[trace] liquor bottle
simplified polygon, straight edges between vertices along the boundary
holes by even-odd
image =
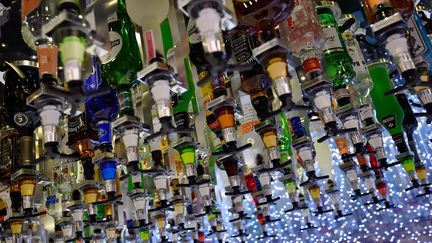
[[[398,158],[402,161],[402,164],[410,179],[414,186],[418,186],[418,181],[415,170],[415,164],[411,154],[405,141],[403,130],[404,112],[395,96],[385,96],[384,94],[393,88],[392,83],[389,77],[385,64],[381,63],[373,63],[368,66],[374,86],[371,92],[371,96],[375,106],[377,120],[385,127],[392,137],[400,154]]]
[[[42,34],[42,26],[47,23],[55,16],[56,12],[56,2],[47,0],[25,0],[27,1],[22,1],[21,16],[22,23],[21,28],[23,38],[27,45],[32,49],[36,51],[41,45],[50,44],[51,40]]]
[[[22,204],[22,198],[20,184],[18,181],[14,181],[11,183],[10,190],[11,208],[13,213],[19,213],[21,212]]]
[[[291,109],[293,104],[292,101],[292,94],[290,82],[291,77],[288,71],[288,62],[287,64],[288,54],[287,48],[280,40],[277,25],[286,20],[288,16],[291,12],[294,6],[293,1],[289,0],[246,1],[243,0],[233,1],[239,23],[243,26],[248,28],[249,32],[256,32],[257,35],[262,45],[254,49],[253,53],[255,57],[259,62],[271,81],[276,94],[279,99],[282,103],[282,109]]]
[[[111,88],[111,92],[108,94],[95,97],[91,98],[86,101],[86,111],[89,117],[93,123],[97,125],[97,130],[100,144],[100,148],[105,151],[112,151],[112,135],[111,122],[118,114],[119,109],[117,99],[117,91]],[[93,73],[89,77],[86,82],[86,90],[87,92],[96,90],[108,86],[101,78],[100,68],[100,64],[98,58],[92,55],[92,59]]]
[[[207,59],[206,56],[203,44],[200,33],[193,19],[185,17],[185,21],[187,24],[187,33],[189,44],[189,57],[192,63],[201,71],[210,71],[211,65]],[[229,32],[222,32],[222,35],[224,43],[224,52],[219,57],[223,61],[227,62],[230,60],[232,53],[229,36]]]
[[[135,35],[134,25],[127,12],[125,0],[118,0],[118,5],[117,12],[108,18],[109,34],[111,45],[111,50],[107,55],[102,58],[102,69],[103,80],[106,80],[109,85],[117,90],[120,109],[120,115],[134,115],[132,97],[130,89],[136,80],[136,73],[143,68],[140,51],[138,45]]]
[[[17,65],[21,73],[20,75],[13,69],[8,70],[4,75],[5,83],[5,92],[4,96],[6,101],[10,100],[15,102],[5,102],[5,108],[4,117],[5,121],[9,126],[14,128],[18,131],[20,138],[20,143],[21,165],[29,165],[33,160],[33,130],[39,125],[40,119],[35,108],[28,106],[26,102],[27,97],[39,87],[38,71],[35,63],[25,61],[21,62],[18,62]]]
[[[291,143],[292,140],[291,135],[289,129],[288,121],[286,116],[283,112],[280,117],[280,125],[283,131],[283,135],[280,138],[279,144],[279,148],[281,159],[281,163],[283,164],[287,162],[292,158],[293,154]]]
[[[9,187],[11,174],[16,170],[15,166],[17,165],[18,159],[18,152],[17,148],[18,144],[18,138],[16,130],[6,125],[2,115],[0,118],[0,191],[2,191]],[[0,113],[4,115],[4,105],[3,101],[0,101]],[[3,91],[4,86],[0,87]]]
[[[83,93],[84,81],[82,76],[83,72],[82,71],[87,44],[88,32],[84,29],[89,28],[85,18],[81,17],[84,11],[80,8],[80,1],[58,0],[60,1],[55,1],[57,9],[57,16],[61,15],[65,15],[75,20],[69,22],[67,18],[53,18],[46,26],[44,31],[48,31],[47,35],[51,37],[55,42],[57,44],[60,55],[59,55],[63,68],[64,90],[73,94],[79,93]],[[81,27],[83,28],[77,28],[77,25]]]
[[[420,18],[418,11],[414,10],[413,14],[408,20],[408,24],[411,36],[412,50],[412,54],[418,70],[421,76],[419,79],[426,84],[430,81],[428,77],[432,75],[432,40],[429,39],[427,31]],[[414,87],[414,89],[422,104],[424,109],[430,114],[432,113],[432,101],[431,103],[432,89],[426,86],[419,85]],[[421,77],[424,75],[424,78]]]
[[[322,55],[322,45],[324,42],[324,33],[315,10],[316,6],[315,2],[311,0],[294,0],[295,6],[287,21],[288,30],[287,37],[289,47],[293,54],[301,60],[306,74],[321,68],[319,61]]]
[[[383,43],[389,54],[397,65],[399,71],[402,75],[407,83],[415,82],[417,78],[416,68],[409,50],[409,45],[406,34],[408,30],[406,21],[412,14],[414,6],[414,2],[411,0],[363,0],[366,16],[370,24],[372,24],[372,30],[379,42]]]
[[[67,145],[71,148],[79,152],[81,156],[86,157],[92,157],[93,153],[93,141],[97,140],[97,133],[95,128],[93,124],[90,120],[86,112],[85,112],[80,115],[73,117],[69,117],[68,124],[68,140]]]
[[[352,78],[353,78],[354,72],[352,64],[352,60],[347,51],[347,49],[340,32],[339,31],[337,22],[331,9],[325,6],[320,6],[316,9],[318,14],[320,23],[323,28],[326,37],[323,49],[324,55],[323,61],[326,73],[333,83],[333,89],[335,92],[335,97],[338,102],[339,106],[343,106],[349,103],[349,97],[348,92],[346,92],[347,85]]]
[[[35,60],[36,54],[26,43],[23,38],[21,31],[21,11],[22,1],[3,1],[2,3],[6,9],[2,10],[6,12],[2,15],[6,17],[7,21],[1,25],[0,30],[0,42],[4,44],[0,46],[0,60],[5,61],[30,60]],[[1,68],[3,69],[5,68],[4,63]]]
[[[238,22],[243,26],[247,27],[249,31],[253,32],[257,32],[260,37],[261,41],[271,40],[274,36],[268,36],[267,34],[272,31],[267,28],[270,26],[273,28],[280,23],[285,20],[291,12],[294,6],[293,1],[289,0],[265,0],[261,1],[245,0],[233,0],[235,10],[237,17]],[[273,33],[269,34],[272,35]]]
[[[353,61],[353,64],[355,76],[349,83],[349,88],[351,95],[353,99],[353,104],[357,107],[361,109],[362,106],[370,105],[370,100],[369,93],[372,88],[373,84],[368,71],[366,63],[359,45],[353,33],[349,29],[342,34],[342,35],[347,47],[348,52]]]
[[[269,114],[268,108],[269,106],[269,99],[265,90],[265,88],[268,84],[269,81],[267,75],[263,71],[259,64],[253,56],[252,50],[260,45],[256,34],[247,35],[246,30],[238,27],[230,32],[230,41],[236,61],[240,64],[253,64],[254,66],[251,70],[240,72],[241,86],[242,89],[251,96],[252,104],[261,120],[265,119]]]
[[[45,197],[46,201],[45,204],[47,211],[47,212],[50,216],[54,218],[55,221],[59,221],[61,219],[62,215],[62,203],[60,194],[57,189],[57,187],[53,184],[51,184],[44,188]],[[54,175],[55,179],[60,175],[58,175]]]
[[[376,110],[376,117],[379,122],[385,127],[392,137],[400,153],[403,153],[408,151],[404,138],[403,131],[403,124],[404,114],[402,109],[398,102],[396,97],[392,96],[384,96],[385,93],[393,88],[393,86],[388,74],[386,65],[382,63],[371,63],[368,67],[374,85],[370,93]]]
[[[80,115],[73,117],[69,117],[68,124],[68,140],[67,145],[71,148],[76,151],[80,154],[81,161],[84,171],[84,178],[87,180],[94,180],[95,173],[94,166],[92,162],[92,158],[94,154],[94,148],[93,143],[98,137],[96,129],[90,125],[92,124],[89,119],[86,112],[85,112]]]
[[[418,127],[418,122],[415,116],[408,99],[406,94],[401,92],[401,93],[396,94],[396,98],[404,113],[403,127],[405,132],[407,136],[408,144],[411,151],[412,153],[413,151],[414,161],[417,163],[421,162],[420,159],[416,145],[414,139],[414,133],[415,131]]]
[[[402,15],[404,19],[408,19],[412,13],[414,6],[414,1],[410,0],[363,0],[363,4],[368,22],[371,24],[374,24],[379,21],[388,17],[396,12],[398,12]]]

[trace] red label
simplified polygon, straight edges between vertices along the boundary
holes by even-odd
[[[313,70],[321,69],[319,60],[316,58],[312,58],[308,59],[303,62],[303,66],[305,73],[307,73]]]
[[[146,54],[147,60],[150,60],[156,57],[156,51],[154,42],[154,38],[153,31],[151,30],[145,32],[145,36],[146,50]]]
[[[254,131],[254,127],[255,125],[261,123],[257,120],[253,120],[255,121],[247,122],[245,123],[240,126],[241,133],[244,135],[245,135],[253,131]]]

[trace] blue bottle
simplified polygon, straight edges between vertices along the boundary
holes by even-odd
[[[106,151],[112,151],[112,136],[111,121],[117,117],[119,111],[119,107],[117,99],[117,93],[115,89],[111,89],[111,93],[91,98],[86,101],[86,111],[91,121],[97,125],[98,134],[100,145],[100,149]],[[86,92],[94,91],[101,88],[107,87],[107,84],[102,80],[101,75],[100,62],[98,58],[92,55],[92,62],[93,72],[86,81]]]
[[[432,44],[427,34],[427,32],[417,11],[414,9],[412,16],[408,19],[408,24],[411,35],[413,39],[414,49],[413,57],[422,56],[425,61],[429,64],[429,74],[432,75]]]

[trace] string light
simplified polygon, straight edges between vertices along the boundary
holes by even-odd
[[[368,196],[354,201],[350,198],[352,191],[346,178],[338,165],[341,161],[337,147],[333,141],[329,141],[332,158],[334,178],[338,186],[342,211],[351,212],[354,214],[336,221],[333,214],[311,216],[311,221],[319,228],[301,231],[305,224],[302,214],[298,210],[287,213],[283,212],[291,207],[290,200],[283,184],[276,180],[272,182],[271,191],[273,196],[282,198],[275,205],[270,207],[271,218],[281,218],[280,222],[272,223],[268,230],[268,234],[276,234],[275,240],[279,240],[284,242],[309,241],[331,242],[340,241],[358,242],[362,241],[393,242],[409,239],[417,241],[426,241],[432,237],[432,227],[429,223],[432,219],[430,212],[432,208],[428,197],[418,198],[414,196],[421,192],[421,188],[408,192],[403,191],[410,183],[409,178],[400,166],[390,167],[384,174],[387,182],[391,202],[396,205],[396,208],[377,212],[376,209],[382,207],[381,205],[364,206],[363,204],[369,200]],[[420,118],[418,130],[414,133],[422,161],[426,164],[426,168],[432,168],[432,163],[428,158],[432,158],[432,149],[425,141],[429,141],[432,136],[430,132],[431,126],[427,124],[424,118]],[[262,234],[258,222],[253,214],[256,210],[251,197],[246,196],[243,201],[245,210],[251,218],[248,223],[244,225],[248,235],[247,242],[272,242],[272,239],[263,241],[258,239]],[[389,134],[384,132],[384,146],[388,161],[395,161],[397,152],[394,144]],[[231,242],[240,242],[240,239],[228,238],[228,235],[234,235],[238,233],[226,220],[227,231],[224,239]],[[332,205],[329,196],[322,194],[324,205]],[[228,212],[229,205],[224,202],[223,211]],[[362,190],[366,191],[365,183],[361,181]],[[413,107],[414,112],[422,112],[417,108]],[[228,218],[233,217],[232,213],[227,213]],[[427,176],[431,178],[431,172],[427,171]],[[309,207],[314,208],[313,203],[308,203]],[[416,97],[408,97],[416,102]],[[316,155],[319,157],[319,150]]]

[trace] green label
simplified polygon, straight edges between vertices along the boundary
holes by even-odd
[[[130,92],[125,91],[118,94],[118,98],[120,109],[121,110],[133,109],[133,106],[132,97],[130,93]]]

